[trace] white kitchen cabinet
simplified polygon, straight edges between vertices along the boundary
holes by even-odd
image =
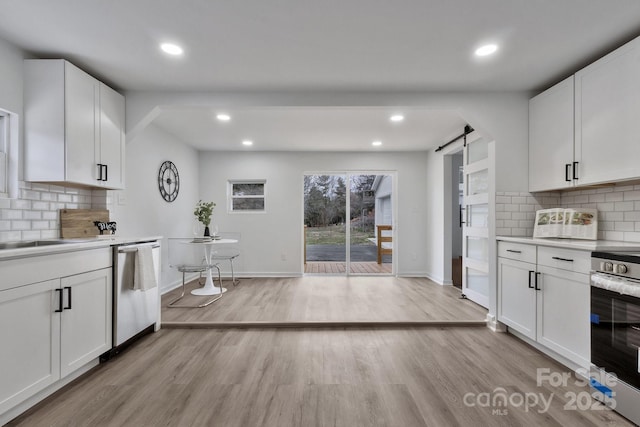
[[[53,309],[58,292],[53,290],[59,288],[60,279],[55,279],[7,290],[0,292],[0,341],[3,347],[0,356],[0,415],[4,412],[52,384],[60,378],[60,316]]]
[[[25,181],[50,182],[116,189],[124,188],[124,97],[67,61],[61,60],[39,60],[25,60],[25,83],[24,87],[25,111]]]
[[[582,367],[588,367],[590,358],[590,325],[589,321],[590,303],[589,271],[588,262],[591,253],[583,251],[522,244],[507,242],[498,242],[498,320],[523,335]],[[537,252],[534,263],[530,254],[533,248]]]
[[[537,296],[537,342],[584,367],[588,367],[590,360],[590,325],[589,321],[590,307],[589,275],[543,266],[538,266],[538,286],[540,290],[536,292]]]
[[[546,191],[640,179],[640,138],[634,126],[640,113],[640,37],[619,48],[530,100],[529,111],[529,191]]]
[[[533,276],[537,265],[519,261],[498,257],[498,320],[528,337],[534,340],[536,339],[536,292],[532,285]]]
[[[61,333],[60,337],[61,361],[61,377],[64,377],[109,350],[112,343],[112,270],[108,268],[62,278],[60,284],[63,291],[63,310],[61,314]]]
[[[89,363],[111,348],[112,340],[112,261],[110,248],[98,248],[90,250],[20,257],[0,261],[0,269],[3,273],[3,279],[0,284],[0,340],[3,349],[0,354],[0,423],[2,424],[2,415],[39,392],[56,387],[58,382]]]
[[[574,173],[574,77],[572,76],[533,98],[529,102],[529,191],[533,192],[571,188],[575,184]]]
[[[575,78],[575,149],[576,159],[579,163],[579,185],[587,185],[632,179],[640,177],[640,139],[636,127],[640,111],[640,39],[639,37],[576,73]]]

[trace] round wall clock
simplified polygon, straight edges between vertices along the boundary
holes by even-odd
[[[164,161],[160,167],[158,174],[158,184],[160,193],[165,201],[172,202],[177,198],[179,191],[179,174],[176,166],[170,161]]]

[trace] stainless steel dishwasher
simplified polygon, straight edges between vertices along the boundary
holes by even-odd
[[[158,240],[153,240],[113,246],[113,278],[114,282],[113,297],[113,348],[110,352],[110,356],[114,355],[136,338],[144,333],[153,331],[159,326],[160,316],[159,292],[160,284],[160,264],[161,260],[160,251],[161,246]],[[158,284],[155,288],[144,291],[132,290],[132,283],[136,252],[142,246],[151,246],[156,277]]]

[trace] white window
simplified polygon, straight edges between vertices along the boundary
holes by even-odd
[[[230,212],[265,212],[266,202],[266,180],[230,180],[228,192],[229,196],[228,206]]]

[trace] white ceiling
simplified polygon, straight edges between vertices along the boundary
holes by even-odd
[[[126,1],[46,0],[12,1],[0,0],[0,36],[38,57],[64,57],[119,90],[180,91],[540,91],[640,33],[640,1],[636,0],[275,0],[142,0]],[[221,129],[210,122],[211,111],[175,110],[160,116],[162,126],[195,146],[203,147],[213,140],[229,142],[250,132],[257,149],[335,149],[335,145],[360,150],[364,140],[394,135],[398,149],[411,149],[410,140],[419,143],[412,149],[424,149],[428,141],[448,137],[451,124],[465,124],[456,114],[418,110],[405,112],[424,123],[436,123],[439,127],[414,126],[415,120],[406,120],[402,127],[389,127],[386,121],[379,122],[381,111],[344,112],[346,118],[340,120],[337,109],[277,109],[236,111],[231,125]],[[186,51],[182,58],[167,58],[157,47],[164,40],[180,43]],[[496,42],[501,47],[495,57],[474,59],[473,49],[486,42]],[[262,137],[279,145],[258,145]]]

